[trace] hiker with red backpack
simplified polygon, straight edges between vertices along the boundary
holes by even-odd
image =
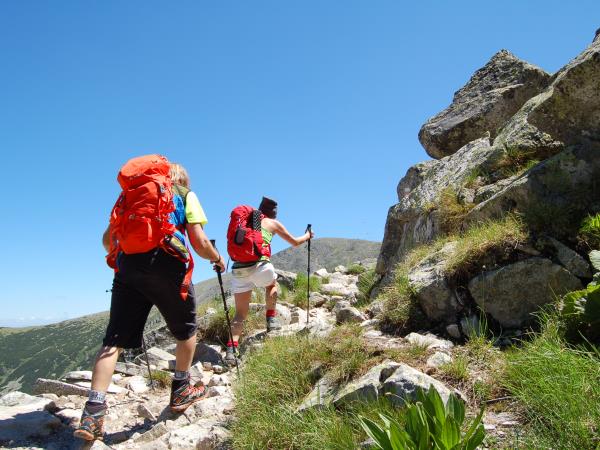
[[[232,322],[232,339],[227,344],[225,361],[230,365],[235,364],[238,344],[243,328],[243,324],[248,314],[252,291],[255,288],[264,288],[266,304],[266,324],[267,332],[280,329],[280,325],[276,318],[277,284],[277,276],[273,265],[270,260],[272,238],[277,234],[293,246],[298,246],[314,237],[314,233],[309,230],[298,238],[291,235],[282,223],[276,220],[277,214],[277,202],[264,196],[257,211],[250,206],[238,206],[232,211],[227,236],[229,257],[234,261],[232,269],[232,282],[231,286],[235,301],[235,316]]]
[[[187,241],[199,256],[212,262],[219,271],[225,271],[224,260],[205,235],[203,228],[207,220],[198,198],[190,189],[188,174],[182,166],[170,163],[161,155],[148,155],[131,159],[120,170],[118,180],[123,190],[112,210],[109,227],[103,237],[103,243],[108,252],[107,263],[115,269],[109,321],[102,346],[96,357],[88,400],[85,405],[80,423],[74,435],[89,441],[103,439],[103,423],[107,408],[105,398],[119,355],[124,348],[142,348],[144,326],[152,306],[156,306],[164,318],[168,328],[177,341],[175,370],[171,388],[170,409],[174,412],[182,412],[193,403],[205,396],[205,387],[191,384],[189,372],[196,346],[196,304],[191,278],[193,266],[192,255],[188,248]]]

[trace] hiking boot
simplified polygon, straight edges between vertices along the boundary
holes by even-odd
[[[234,351],[234,347],[229,345],[226,349],[226,354],[224,358],[225,363],[228,367],[232,367],[236,366],[237,360],[237,358]]]
[[[170,408],[172,412],[180,413],[184,412],[187,408],[195,402],[203,399],[206,394],[206,390],[205,386],[201,384],[197,386],[193,385],[188,381],[176,390],[172,388],[170,402]]]
[[[267,316],[266,321],[267,332],[275,331],[280,330],[282,328],[278,320],[274,317],[268,317]]]
[[[96,440],[103,441],[103,437],[104,432],[103,428],[104,424],[104,419],[107,409],[106,404],[92,404],[90,405],[86,404],[83,411],[79,425],[74,432],[74,436],[88,441],[92,441]]]

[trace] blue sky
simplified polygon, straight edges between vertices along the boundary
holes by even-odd
[[[257,204],[264,193],[280,202],[279,218],[297,235],[311,222],[318,237],[340,237],[382,240],[387,209],[396,201],[395,187],[410,165],[428,158],[416,137],[422,122],[448,105],[454,92],[497,51],[505,47],[518,56],[553,73],[591,43],[600,15],[599,2],[517,1],[494,2],[306,1],[209,2],[205,1],[7,1],[0,2],[0,148],[2,152],[5,211],[0,226],[4,255],[0,262],[0,326],[25,317],[24,324],[72,317],[108,309],[112,274],[104,263],[100,237],[118,192],[116,177],[119,167],[133,155],[158,152],[186,166],[209,218],[207,232],[223,249],[229,211],[239,203]],[[199,281],[211,275],[209,264],[198,262],[194,280]],[[280,239],[273,244],[275,252],[285,247]]]

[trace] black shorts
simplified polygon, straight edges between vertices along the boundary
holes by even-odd
[[[115,275],[113,283],[109,324],[102,345],[123,348],[141,348],[144,327],[149,313],[153,305],[157,307],[164,318],[169,329],[177,340],[185,340],[193,336],[197,330],[196,317],[196,303],[193,287],[191,283],[186,301],[181,298],[180,289],[186,270],[186,264],[161,250],[153,250],[147,253],[120,255],[118,261],[119,270]]]

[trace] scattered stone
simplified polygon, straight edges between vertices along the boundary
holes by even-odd
[[[35,383],[33,389],[35,394],[50,393],[58,395],[58,396],[73,395],[87,396],[88,392],[88,389],[84,387],[49,379],[38,378]]]
[[[130,439],[131,443],[145,443],[153,441],[159,438],[165,434],[169,432],[169,430],[165,424],[160,422],[155,425],[149,430],[144,433]]]
[[[425,347],[426,346],[429,350],[433,349],[448,350],[453,348],[454,344],[447,340],[441,339],[432,334],[428,334],[424,335],[417,333],[412,333],[408,334],[405,338],[411,344]]]
[[[203,369],[207,371],[212,371],[213,369],[212,363],[208,361],[206,361],[202,363],[202,365]]]
[[[123,388],[114,384],[115,383],[110,383],[110,384],[107,390],[107,393],[112,394],[120,394],[125,392],[127,391]],[[91,387],[91,382],[87,381],[78,381],[73,383],[74,385],[82,387],[87,389],[88,391]]]
[[[284,286],[289,290],[293,290],[295,286],[295,282],[297,277],[296,273],[286,271],[278,269],[274,269],[277,275],[277,282],[283,286]]]
[[[137,394],[143,393],[148,391],[149,389],[147,382],[145,378],[141,376],[134,376],[127,379],[127,388],[133,392]]]
[[[562,266],[574,275],[581,278],[591,278],[592,275],[589,263],[579,254],[565,245],[561,242],[551,237],[541,238],[542,244],[550,244],[555,249],[556,257]]]
[[[214,365],[213,365],[212,369],[215,374],[222,374],[227,372],[228,370],[228,368],[227,367],[216,364]]]
[[[329,299],[330,298],[318,292],[311,292],[309,297],[310,301],[312,307],[322,307]]]
[[[153,422],[157,421],[156,420],[156,417],[148,407],[147,405],[143,403],[139,403],[137,407],[137,413],[138,413],[140,417],[147,419]]]
[[[169,370],[169,361],[175,361],[175,356],[158,347],[152,347],[147,350],[148,360],[151,364],[153,364],[158,368],[162,370]],[[135,358],[134,362],[139,365],[145,364],[146,362],[144,352]]]
[[[322,268],[314,272],[314,274],[322,278],[328,278],[330,274],[328,272],[326,268]]]
[[[460,339],[461,337],[461,333],[458,324],[451,324],[446,327],[446,330],[448,334],[448,335],[455,339]]]
[[[221,386],[213,385],[215,386],[210,386],[207,391],[206,397],[208,398],[225,395],[229,390],[227,386]]]
[[[208,384],[209,387],[216,386],[226,386],[230,384],[229,381],[228,377],[225,375],[220,375],[214,374],[216,375],[211,376],[210,380]]]
[[[220,364],[222,360],[221,350],[220,346],[216,345],[209,345],[201,342],[197,344],[193,360],[194,363],[199,362],[209,362],[214,365],[216,364]]]
[[[78,423],[81,417],[82,411],[78,409],[63,409],[54,413],[54,415],[60,419],[63,423],[70,424]]]
[[[52,400],[32,396],[19,392],[13,392],[0,397],[0,442],[17,441],[22,441],[34,437],[45,437],[51,434],[61,426],[61,421],[56,417],[45,410],[53,404]]]
[[[334,395],[336,386],[326,377],[322,377],[317,383],[313,389],[304,399],[301,404],[297,407],[296,411],[299,412],[312,408],[321,408],[330,404]]]
[[[428,358],[426,363],[427,367],[434,368],[436,369],[444,365],[452,362],[452,357],[445,353],[441,352],[436,352]]]
[[[334,268],[334,272],[338,272],[342,274],[346,274],[348,271],[348,269],[343,265],[339,265]]]
[[[347,306],[338,310],[336,314],[336,324],[351,323],[360,323],[367,319],[365,317],[357,308],[351,306]]]

